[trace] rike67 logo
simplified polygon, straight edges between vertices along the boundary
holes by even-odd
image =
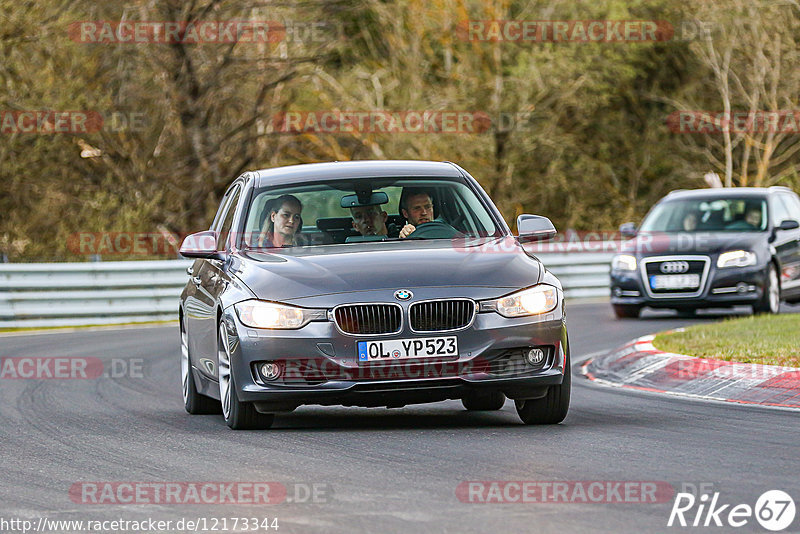
[[[739,528],[750,523],[753,518],[764,528],[771,531],[781,531],[792,525],[796,514],[796,508],[793,499],[786,492],[779,490],[768,490],[758,497],[754,507],[747,504],[740,504],[720,503],[720,492],[715,492],[710,496],[706,492],[697,499],[693,493],[678,493],[675,498],[667,526],[696,527],[700,526],[707,527],[711,526]]]

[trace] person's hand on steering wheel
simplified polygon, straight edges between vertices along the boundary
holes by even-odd
[[[400,230],[398,238],[403,239],[407,237],[416,230],[415,226],[409,223],[408,223]]]

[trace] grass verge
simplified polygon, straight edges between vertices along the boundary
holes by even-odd
[[[697,325],[688,327],[683,331],[656,335],[654,346],[660,350],[699,357],[746,363],[754,363],[794,367],[800,367],[800,314],[786,314],[777,316],[761,315],[742,318],[729,319],[719,323]]]

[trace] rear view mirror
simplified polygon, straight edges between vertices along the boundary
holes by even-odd
[[[519,235],[519,241],[522,243],[528,242],[548,240],[554,237],[558,233],[551,221],[547,218],[542,216],[526,214],[522,214],[517,219],[517,227]]]
[[[347,195],[342,197],[340,205],[343,208],[350,208],[364,206],[380,205],[388,203],[388,195],[384,192],[378,191],[369,193]]]

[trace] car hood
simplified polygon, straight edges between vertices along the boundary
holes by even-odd
[[[286,301],[313,296],[379,290],[467,286],[487,289],[471,293],[472,298],[489,298],[507,293],[511,290],[535,285],[541,279],[541,263],[527,254],[517,242],[502,238],[468,243],[448,240],[407,241],[302,247],[282,250],[276,253],[250,251],[237,253],[231,267],[238,278],[251,289],[258,298],[275,301]]]
[[[634,238],[624,243],[621,248],[621,252],[633,253],[640,257],[647,256],[670,255],[689,255],[693,254],[712,255],[731,250],[756,250],[763,247],[767,241],[767,232],[718,232],[714,233],[704,232],[702,233],[641,233]]]

